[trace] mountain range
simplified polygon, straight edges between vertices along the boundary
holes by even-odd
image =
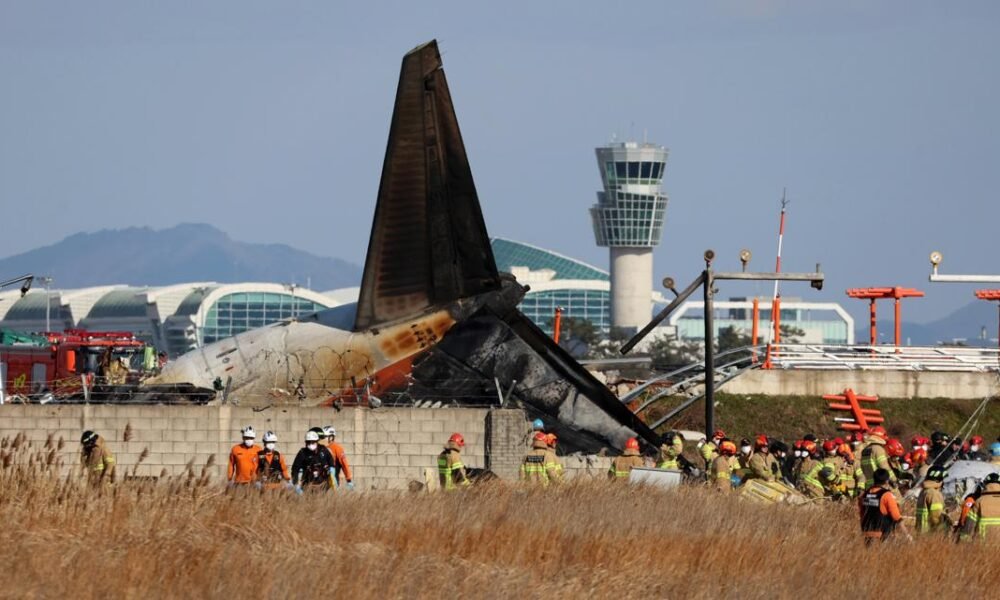
[[[27,273],[53,277],[52,287],[69,289],[111,284],[126,284],[136,286],[161,286],[186,282],[213,281],[222,283],[245,282],[293,283],[321,291],[359,285],[362,271],[359,266],[339,259],[318,256],[281,244],[260,244],[235,241],[223,232],[207,224],[181,224],[171,228],[156,230],[146,227],[102,230],[94,233],[77,233],[58,242],[0,260],[0,273],[6,277]]]
[[[946,343],[959,342],[969,346],[980,346],[993,347],[997,346],[998,311],[995,303],[976,300],[958,309],[945,317],[924,324],[903,321],[901,336],[903,345],[934,345],[942,342]],[[891,343],[894,332],[894,322],[890,320],[877,320],[877,329],[881,343]],[[871,339],[868,324],[866,320],[856,330],[856,342],[864,343]]]

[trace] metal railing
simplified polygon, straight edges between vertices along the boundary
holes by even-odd
[[[843,345],[783,344],[771,350],[770,361],[772,368],[779,369],[858,370],[886,370],[964,372],[1000,372],[1000,350],[991,348],[954,347],[950,346],[914,347],[887,345]]]

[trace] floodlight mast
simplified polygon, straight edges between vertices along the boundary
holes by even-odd
[[[750,258],[750,251],[741,252],[741,261],[744,266],[744,272],[714,272],[711,267],[716,254],[710,249],[704,252],[705,269],[679,294],[674,287],[672,278],[664,278],[664,285],[677,296],[620,349],[620,354],[627,354],[644,338],[701,286],[703,287],[704,306],[705,356],[704,366],[705,380],[705,426],[706,438],[710,437],[715,428],[714,419],[714,311],[713,301],[715,293],[714,284],[715,280],[772,281],[808,281],[814,289],[821,290],[825,279],[818,263],[815,273],[746,272],[745,268]]]
[[[934,251],[929,256],[932,267],[932,272],[929,278],[929,282],[952,283],[1000,283],[1000,275],[986,275],[966,274],[944,275],[938,273],[938,268],[943,260],[942,252]],[[978,299],[990,301],[995,301],[1000,300],[1000,290],[976,290],[975,295]],[[1000,344],[1000,330],[998,330],[998,344]],[[1000,304],[998,304],[998,310],[1000,310]]]
[[[35,276],[31,274],[27,274],[0,282],[0,289],[18,283],[22,283],[21,290],[20,289],[22,298],[30,289]]]

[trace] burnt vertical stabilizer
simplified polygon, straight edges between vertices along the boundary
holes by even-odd
[[[403,60],[357,310],[354,330],[361,330],[418,313],[431,306],[498,289],[500,285],[496,267],[436,41],[432,41],[410,51]]]

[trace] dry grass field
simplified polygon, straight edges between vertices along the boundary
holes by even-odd
[[[924,598],[957,592],[992,596],[1000,583],[1000,552],[983,546],[956,545],[943,539],[923,539],[866,550],[860,541],[854,512],[847,506],[796,507],[758,505],[696,487],[666,492],[584,480],[546,491],[496,483],[458,493],[347,493],[297,496],[280,493],[228,493],[218,483],[200,479],[197,466],[187,476],[154,483],[120,482],[94,491],[75,477],[55,477],[50,464],[56,454],[36,453],[33,465],[12,453],[9,439],[0,475],[0,560],[5,570],[0,596],[21,598],[284,597],[398,598],[431,597],[621,598],[626,597],[891,597]]]

